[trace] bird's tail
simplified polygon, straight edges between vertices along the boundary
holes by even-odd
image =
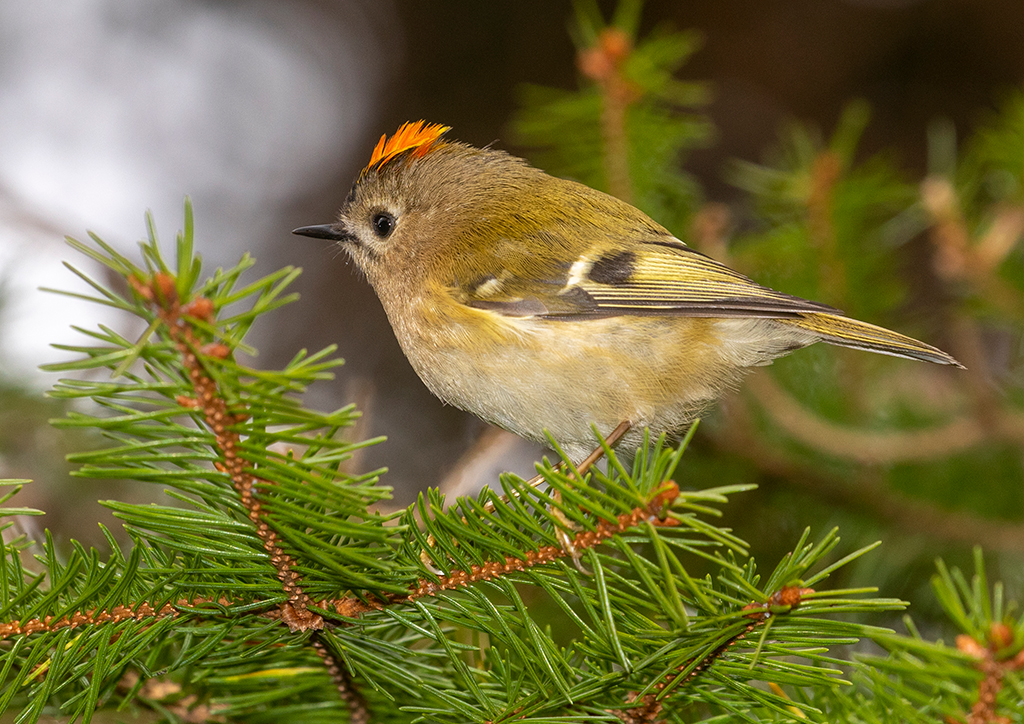
[[[814,335],[821,340],[831,344],[901,357],[920,360],[963,368],[961,364],[950,355],[941,350],[909,337],[881,327],[846,317],[827,313],[806,313],[797,318],[775,320],[781,324],[798,328]]]

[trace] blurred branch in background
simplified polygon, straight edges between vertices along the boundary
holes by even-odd
[[[701,195],[695,179],[681,170],[680,165],[688,152],[709,142],[713,128],[705,116],[694,112],[707,104],[710,95],[706,84],[680,81],[674,75],[701,45],[697,33],[659,31],[639,40],[636,36],[642,3],[637,0],[621,2],[610,24],[606,26],[594,2],[579,0],[571,33],[576,44],[576,62],[582,76],[578,92],[528,85],[520,91],[520,107],[512,121],[511,136],[528,149],[539,167],[623,197],[666,225],[687,223]]]
[[[967,365],[968,372],[943,370],[831,348],[803,351],[753,376],[701,432],[710,449],[698,468],[707,479],[747,482],[773,476],[842,510],[867,515],[891,535],[927,534],[938,540],[983,543],[988,549],[1020,552],[1024,547],[1024,377],[1021,349],[1024,323],[1024,257],[1019,249],[1024,220],[1024,93],[1015,94],[964,149],[933,133],[929,142],[948,146],[931,154],[948,164],[915,183],[888,154],[864,157],[858,147],[871,116],[866,102],[849,103],[830,138],[806,125],[790,123],[763,163],[734,161],[727,170],[731,182],[748,194],[746,202],[732,206],[703,202],[697,185],[680,170],[687,153],[709,139],[708,121],[693,112],[708,94],[703,86],[672,78],[696,47],[694,34],[659,30],[648,37],[637,37],[639,2],[623,1],[607,26],[593,3],[578,2],[574,31],[582,87],[576,92],[527,87],[512,128],[546,170],[601,187],[632,201],[702,251],[777,289],[838,306],[852,316],[888,326],[947,347]]]

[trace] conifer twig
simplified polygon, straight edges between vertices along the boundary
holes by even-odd
[[[323,618],[308,609],[312,601],[302,588],[300,575],[295,571],[295,560],[282,549],[278,536],[265,519],[262,506],[255,496],[256,484],[271,484],[257,477],[248,469],[247,462],[238,452],[240,436],[232,427],[248,418],[245,412],[230,412],[214,380],[206,374],[197,352],[200,347],[188,322],[189,316],[208,323],[213,310],[212,302],[204,297],[196,297],[183,310],[178,299],[174,278],[159,271],[147,280],[131,276],[129,280],[136,292],[157,308],[159,316],[177,347],[195,394],[193,398],[180,397],[178,401],[182,406],[200,410],[216,439],[221,459],[213,464],[218,470],[229,475],[244,507],[262,542],[289,598],[280,608],[281,618],[293,632],[323,628]],[[229,348],[219,343],[210,343],[201,349],[208,356],[226,358],[230,353]]]
[[[406,594],[391,595],[385,603],[365,601],[355,596],[347,596],[339,600],[321,602],[318,607],[334,609],[341,616],[353,618],[369,611],[382,609],[385,605],[403,604],[428,596],[433,596],[443,591],[461,588],[480,581],[491,580],[515,572],[521,572],[538,565],[543,565],[571,555],[573,550],[580,551],[595,547],[614,536],[647,521],[657,526],[673,526],[677,523],[673,518],[664,516],[664,512],[680,494],[679,486],[670,480],[665,482],[646,506],[618,516],[615,522],[600,521],[593,530],[579,532],[571,540],[572,548],[549,545],[525,552],[522,558],[507,555],[504,560],[493,561],[464,570],[454,570],[436,580],[420,579],[414,588]]]
[[[340,697],[349,707],[349,724],[369,724],[371,717],[365,701],[354,685],[350,674],[335,658],[330,652],[319,634],[314,633],[310,643],[323,662],[332,678]]]
[[[796,586],[785,586],[761,603],[752,603],[743,607],[746,618],[751,619],[739,632],[724,641],[712,651],[700,659],[692,659],[678,666],[675,671],[656,684],[653,691],[642,696],[634,691],[627,700],[628,704],[640,704],[614,712],[624,724],[654,724],[661,721],[659,717],[663,709],[660,694],[667,689],[690,682],[710,667],[731,648],[744,639],[756,628],[768,622],[773,616],[788,613],[800,605],[803,597],[814,593],[813,589]]]
[[[1003,679],[1008,672],[1024,669],[1024,651],[1009,659],[999,659],[997,653],[1002,649],[1013,644],[1014,636],[1013,630],[1003,622],[992,623],[988,635],[989,641],[984,645],[968,634],[961,634],[956,637],[956,648],[977,660],[976,667],[984,675],[978,685],[978,696],[966,720],[966,724],[995,724],[1011,721],[999,715],[997,709],[997,698],[1003,687]]]
[[[838,307],[846,306],[847,284],[844,266],[838,253],[834,214],[836,185],[840,181],[843,171],[843,161],[839,154],[832,150],[822,150],[815,157],[810,170],[810,186],[806,203],[807,209],[807,223],[811,241],[821,256],[818,266],[822,288],[827,290],[832,297],[826,301]]]
[[[178,616],[178,607],[167,603],[157,610],[150,603],[142,602],[134,607],[118,606],[98,611],[80,611],[58,619],[51,616],[4,623],[0,624],[0,641],[17,636],[26,636],[42,632],[55,632],[60,630],[105,624],[114,624],[129,620],[141,621],[147,619],[153,619]],[[194,600],[186,604],[191,606],[200,605],[209,601]]]

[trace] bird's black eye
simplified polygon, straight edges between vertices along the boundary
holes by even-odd
[[[372,224],[374,232],[377,236],[383,239],[388,237],[393,231],[395,227],[395,219],[391,214],[384,212],[377,212],[372,218]]]

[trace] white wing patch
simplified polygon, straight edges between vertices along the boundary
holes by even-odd
[[[481,297],[486,297],[491,296],[501,290],[503,284],[497,277],[490,277],[480,284],[474,289],[474,293]]]
[[[593,265],[593,261],[586,256],[582,256],[573,263],[569,271],[566,284],[559,293],[563,294],[567,292],[572,288],[583,284]]]

